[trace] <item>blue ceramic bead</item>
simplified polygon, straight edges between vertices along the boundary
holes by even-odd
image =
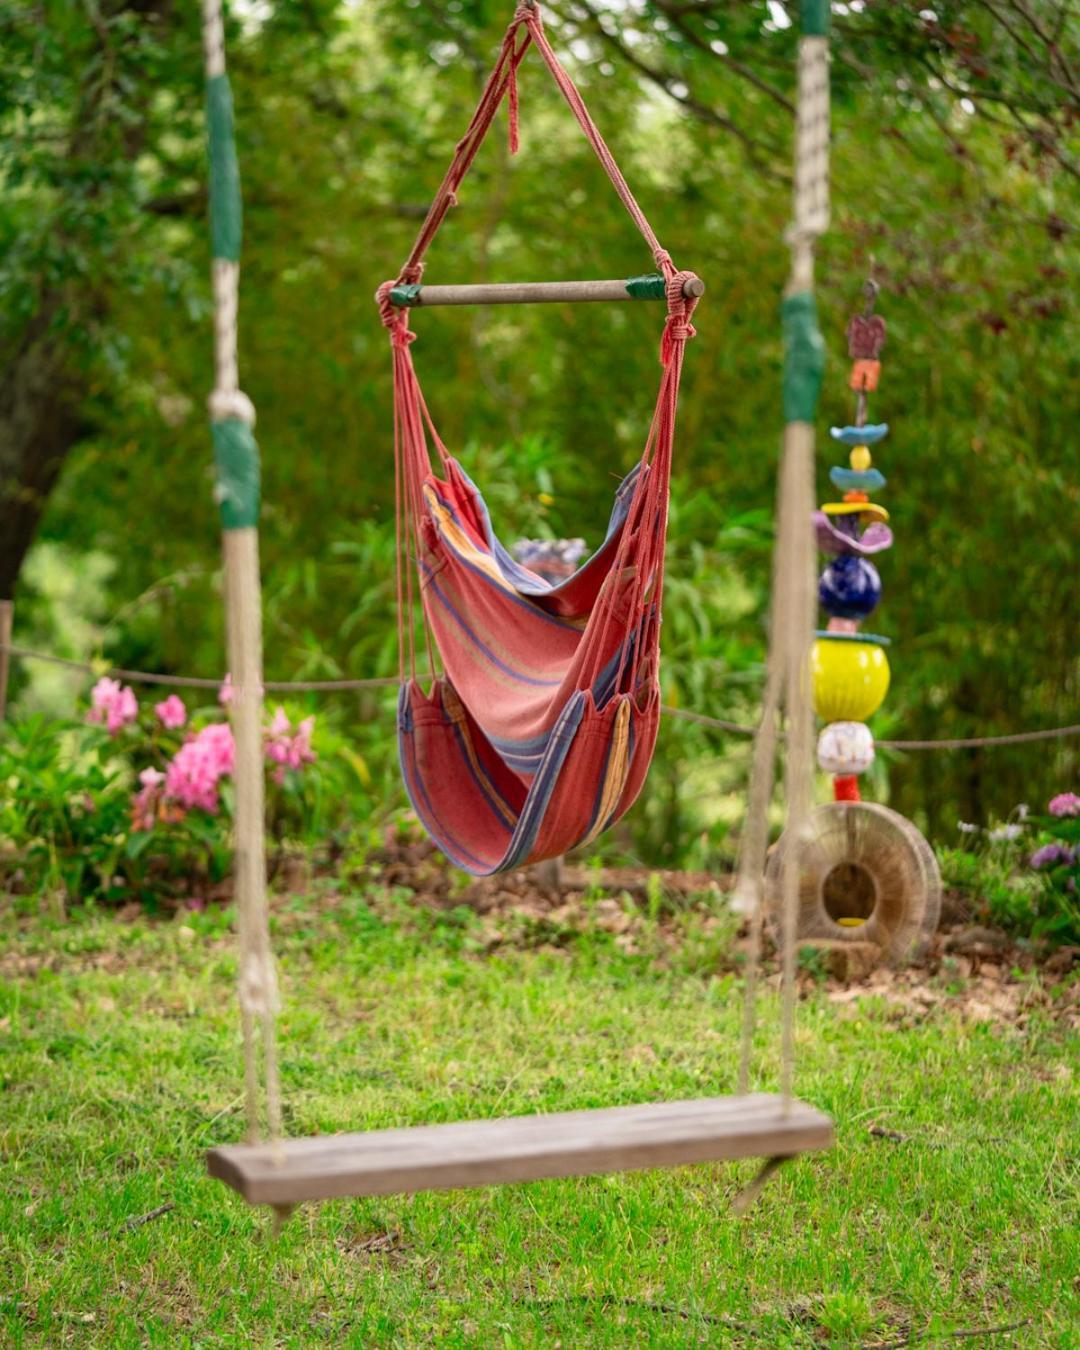
[[[881,596],[881,580],[876,568],[864,558],[849,553],[835,558],[826,568],[819,579],[819,599],[826,612],[835,617],[854,619],[865,618],[877,607]]]
[[[841,467],[833,467],[830,471],[830,481],[841,491],[861,491],[871,493],[878,492],[886,486],[886,478],[875,468],[860,471]]]
[[[874,424],[860,427],[848,426],[831,428],[831,434],[834,439],[849,447],[876,444],[884,438],[888,431],[888,424]]]

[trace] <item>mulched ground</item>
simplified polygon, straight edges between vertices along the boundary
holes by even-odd
[[[595,928],[613,935],[616,945],[629,952],[646,951],[664,960],[664,942],[673,950],[683,939],[687,914],[696,911],[700,930],[732,927],[734,921],[717,902],[733,882],[730,876],[630,868],[588,869],[564,865],[557,883],[548,870],[532,867],[492,878],[470,879],[449,867],[427,840],[396,837],[370,858],[365,881],[410,893],[412,902],[440,911],[466,905],[482,916],[486,947],[528,945],[566,946],[579,933]],[[973,1021],[996,1023],[1023,1031],[1034,1015],[1080,1030],[1080,949],[1018,940],[978,920],[969,898],[953,891],[944,896],[940,928],[928,950],[917,960],[895,970],[875,959],[875,953],[823,949],[805,961],[799,977],[804,991],[823,986],[831,1002],[852,1007],[868,995],[881,999],[900,1022],[913,1023],[940,1009],[950,1009]],[[746,932],[739,929],[719,964],[737,970],[745,958]],[[776,955],[766,940],[765,980],[779,980]]]
[[[717,972],[740,970],[745,962],[748,935],[721,900],[733,882],[730,876],[626,867],[597,869],[563,865],[558,880],[542,866],[474,880],[451,868],[427,839],[395,834],[337,889],[335,867],[318,868],[319,885],[313,887],[310,863],[301,857],[278,859],[273,889],[283,896],[309,892],[311,908],[334,909],[345,893],[364,887],[377,907],[390,894],[429,910],[444,913],[465,905],[479,915],[482,946],[486,952],[523,947],[565,949],[587,931],[607,933],[620,950],[665,963],[678,961],[692,930],[696,945],[708,947]],[[900,969],[889,968],[867,944],[836,944],[805,953],[798,976],[803,993],[822,988],[831,1001],[857,1015],[859,1001],[871,995],[884,1003],[899,1023],[911,1025],[941,1010],[1023,1032],[1034,1017],[1080,1031],[1080,949],[1018,940],[980,921],[969,898],[949,892],[943,902],[941,925],[927,952]],[[23,954],[15,950],[0,954],[0,978],[35,973],[34,966],[73,960],[120,970],[125,962],[121,952],[101,952],[73,958]],[[777,956],[766,937],[762,980],[779,981]],[[277,921],[286,928],[304,916],[281,905]],[[143,917],[142,907],[134,902],[117,913],[123,921]],[[227,903],[231,898],[227,884],[208,897],[210,903]],[[182,922],[186,902],[178,902],[176,918]]]

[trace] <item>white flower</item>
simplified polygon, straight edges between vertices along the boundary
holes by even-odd
[[[1015,841],[1023,832],[1022,825],[1015,823],[1002,825],[988,832],[988,839],[993,843]]]
[[[968,835],[979,833],[979,828],[976,824],[960,821],[958,824],[958,830],[962,833]]]

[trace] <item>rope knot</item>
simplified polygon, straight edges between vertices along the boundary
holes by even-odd
[[[698,302],[697,297],[687,297],[684,292],[685,283],[697,279],[694,272],[683,270],[674,270],[673,265],[665,286],[668,314],[661,342],[661,363],[666,366],[670,363],[676,348],[696,336],[696,330],[691,321]]]
[[[405,279],[412,274],[418,279],[422,269],[422,265],[407,268],[403,273],[401,281],[388,280],[380,285],[374,295],[379,310],[380,320],[389,333],[392,345],[395,349],[403,349],[415,341],[417,335],[408,328],[408,308],[399,308],[392,303],[391,293],[398,284],[416,284]]]

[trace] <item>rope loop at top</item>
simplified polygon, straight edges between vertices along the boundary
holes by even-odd
[[[457,194],[504,98],[509,106],[511,152],[516,152],[519,144],[519,103],[516,71],[531,46],[536,49],[601,164],[614,189],[646,243],[665,279],[676,274],[670,255],[663,249],[586,107],[584,100],[548,41],[537,0],[518,0],[495,62],[466,131],[456,145],[454,155],[414,242],[400,280],[407,285],[419,281],[418,267],[452,206],[457,204]]]

